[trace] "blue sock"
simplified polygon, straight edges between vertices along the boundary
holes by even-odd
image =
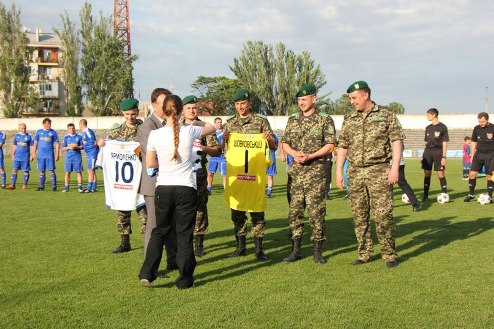
[[[17,173],[12,173],[11,179],[11,183],[15,188],[17,177]]]
[[[92,188],[93,190],[97,190],[97,183],[96,182],[92,182]]]
[[[30,177],[30,173],[29,172],[25,172],[24,175],[23,180],[23,184],[26,185],[27,185]]]
[[[51,173],[50,175],[52,186],[52,188],[56,188],[57,186],[56,178],[56,174],[55,173]]]
[[[6,184],[6,174],[7,173],[3,172],[1,173],[2,185],[3,186],[7,185]]]
[[[69,191],[67,190],[69,190],[69,185],[66,184],[65,186],[65,190]]]
[[[44,188],[45,184],[46,177],[45,173],[40,173],[39,180],[39,186],[40,188]]]
[[[93,183],[88,181],[87,185],[86,190],[89,190],[87,191],[91,190],[92,186]]]
[[[210,193],[212,190],[212,186],[208,186],[207,189]]]
[[[82,183],[78,183],[77,186],[78,190],[81,190],[82,188]]]

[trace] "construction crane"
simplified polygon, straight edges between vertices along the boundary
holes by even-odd
[[[130,27],[130,17],[129,0],[114,0],[114,31],[118,39],[122,42],[124,55],[130,58],[131,54],[131,50]]]

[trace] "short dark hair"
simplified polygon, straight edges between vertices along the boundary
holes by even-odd
[[[427,110],[427,114],[428,113],[435,115],[437,117],[439,113],[437,109],[435,108],[431,108]]]
[[[151,103],[155,103],[158,97],[163,94],[166,96],[168,96],[172,94],[172,92],[164,88],[156,88],[152,91],[151,96]]]
[[[42,124],[46,124],[44,123],[49,122],[51,125],[51,121],[52,122],[50,118],[44,118],[42,122]]]
[[[465,136],[464,139],[465,142],[471,139],[469,136]]]
[[[68,123],[67,126],[67,128],[72,127],[74,127],[75,129],[75,124],[73,123]]]
[[[489,114],[485,112],[480,112],[478,115],[478,119],[485,118],[487,120],[489,120]]]

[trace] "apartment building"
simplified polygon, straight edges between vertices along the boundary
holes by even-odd
[[[42,32],[41,28],[36,28],[34,32],[27,31],[26,34],[29,40],[29,46],[33,48],[33,53],[29,65],[31,69],[30,82],[31,86],[39,95],[39,100],[36,106],[22,110],[21,115],[25,117],[46,117],[61,116],[65,115],[66,109],[66,102],[62,74],[62,67],[59,62],[60,56],[62,55],[61,42],[57,34],[53,33],[46,33]]]

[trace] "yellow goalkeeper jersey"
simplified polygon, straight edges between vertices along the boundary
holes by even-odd
[[[250,212],[261,212],[265,211],[266,205],[265,188],[267,179],[266,172],[266,168],[271,164],[269,148],[266,139],[264,139],[262,134],[247,134],[231,133],[227,143],[227,151],[225,156],[227,165],[226,182],[224,197],[226,202],[231,209]]]

